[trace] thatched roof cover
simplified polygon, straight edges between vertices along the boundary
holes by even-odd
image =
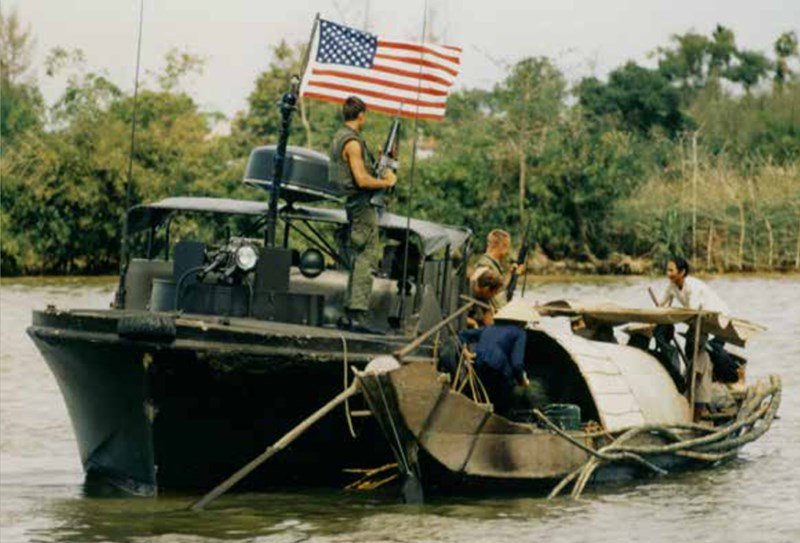
[[[613,326],[632,323],[667,324],[689,323],[702,313],[702,330],[736,345],[744,346],[751,337],[765,330],[762,326],[748,321],[713,312],[671,307],[665,308],[633,308],[620,306],[612,303],[606,303],[589,305],[570,300],[559,300],[535,307],[542,315],[554,317],[561,316],[581,316],[588,320]]]

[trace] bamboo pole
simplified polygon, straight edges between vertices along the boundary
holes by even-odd
[[[698,313],[696,319],[694,339],[691,373],[690,377],[689,398],[689,404],[692,411],[692,420],[694,420],[694,402],[695,398],[696,370],[697,361],[699,350],[700,335],[702,318],[702,313]],[[702,306],[698,309],[702,312]]]
[[[359,384],[356,380],[354,383],[287,433],[262,453],[240,469],[189,507],[189,510],[196,511],[200,510],[223,494],[271,457],[285,448],[328,413],[349,398],[359,392]]]
[[[764,219],[765,226],[768,234],[768,254],[767,265],[769,270],[771,271],[773,267],[774,238],[773,229],[768,217],[765,216]]]
[[[744,260],[744,247],[746,236],[746,221],[744,211],[744,204],[737,201],[739,217],[739,235],[738,258],[738,270],[742,272]]]
[[[709,232],[706,251],[707,251],[706,260],[706,271],[710,271],[712,264],[712,252],[713,248],[712,246],[713,242],[714,226],[714,222],[712,219],[709,226]]]
[[[698,173],[697,141],[698,131],[694,131],[692,134],[692,159],[693,163],[692,180],[692,264],[696,266],[697,250],[697,195]]]
[[[525,151],[520,149],[519,158],[519,217],[520,223],[524,222],[525,201],[526,183],[526,173],[527,157]]]
[[[421,344],[444,327],[457,318],[468,311],[474,304],[474,301],[466,304],[435,325],[419,336],[406,346],[394,352],[394,356],[400,360],[405,356],[417,349]]]
[[[475,305],[484,309],[491,310],[493,311],[495,309],[491,305],[471,297],[462,294],[458,297],[464,301],[475,304]]]
[[[800,222],[798,222],[798,231],[796,247],[795,258],[795,269],[800,269]]]

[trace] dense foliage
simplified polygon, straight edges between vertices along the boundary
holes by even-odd
[[[660,260],[669,252],[683,253],[712,269],[800,268],[800,89],[797,36],[790,32],[779,36],[770,55],[738,47],[732,30],[719,26],[708,36],[692,32],[677,36],[656,52],[653,68],[627,62],[602,79],[587,77],[570,89],[563,74],[549,58],[535,57],[519,60],[492,89],[465,89],[451,95],[445,122],[405,123],[399,187],[393,209],[472,228],[480,235],[499,225],[517,235],[527,228],[544,256],[595,263],[618,252]],[[46,64],[47,77],[67,74],[67,84],[58,102],[46,107],[31,72],[32,36],[13,12],[0,20],[2,154],[0,158],[2,253],[2,274],[110,272],[117,266],[131,139],[132,96],[100,73],[86,68],[81,51],[53,50]],[[202,195],[263,198],[263,194],[239,183],[249,149],[276,140],[279,120],[276,102],[302,60],[302,49],[282,42],[274,48],[272,62],[257,78],[246,109],[232,121],[230,135],[213,131],[221,116],[202,111],[182,87],[186,75],[202,70],[203,58],[172,50],[161,73],[150,75],[139,94],[137,131],[133,156],[133,204],[172,195]],[[339,122],[337,106],[304,100],[289,142],[325,151]],[[365,137],[378,146],[391,119],[372,114]],[[412,186],[410,168],[414,137],[418,151]]]

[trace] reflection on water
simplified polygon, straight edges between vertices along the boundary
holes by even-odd
[[[621,541],[644,540],[742,541],[800,541],[800,520],[797,516],[800,499],[800,401],[797,397],[800,374],[800,277],[735,277],[710,280],[739,315],[770,327],[751,345],[749,371],[751,379],[777,372],[784,380],[784,394],[779,419],[765,437],[745,448],[738,460],[715,469],[587,490],[583,499],[575,503],[563,497],[552,502],[522,493],[501,496],[435,497],[419,508],[400,505],[393,493],[352,493],[319,489],[285,493],[227,495],[202,514],[183,510],[197,496],[163,495],[156,499],[86,498],[76,447],[65,408],[54,380],[25,333],[31,310],[53,303],[61,307],[107,307],[113,295],[113,280],[60,279],[46,283],[30,281],[3,284],[0,293],[0,536],[3,543],[14,541],[72,542],[109,541],[203,542],[396,541],[478,542],[487,541]],[[645,306],[649,303],[645,289],[650,284],[663,288],[663,281],[635,278],[594,281],[528,282],[528,298],[542,301],[559,297],[605,299]]]

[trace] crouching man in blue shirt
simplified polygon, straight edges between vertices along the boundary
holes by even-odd
[[[511,409],[515,385],[522,387],[524,396],[531,397],[537,393],[531,390],[531,384],[525,372],[526,335],[525,326],[539,321],[539,315],[529,304],[521,300],[517,300],[508,304],[497,312],[494,317],[494,324],[481,329],[465,330],[459,333],[460,340],[467,345],[474,345],[471,353],[468,349],[465,354],[474,361],[474,367],[492,402],[496,413],[507,416]]]

